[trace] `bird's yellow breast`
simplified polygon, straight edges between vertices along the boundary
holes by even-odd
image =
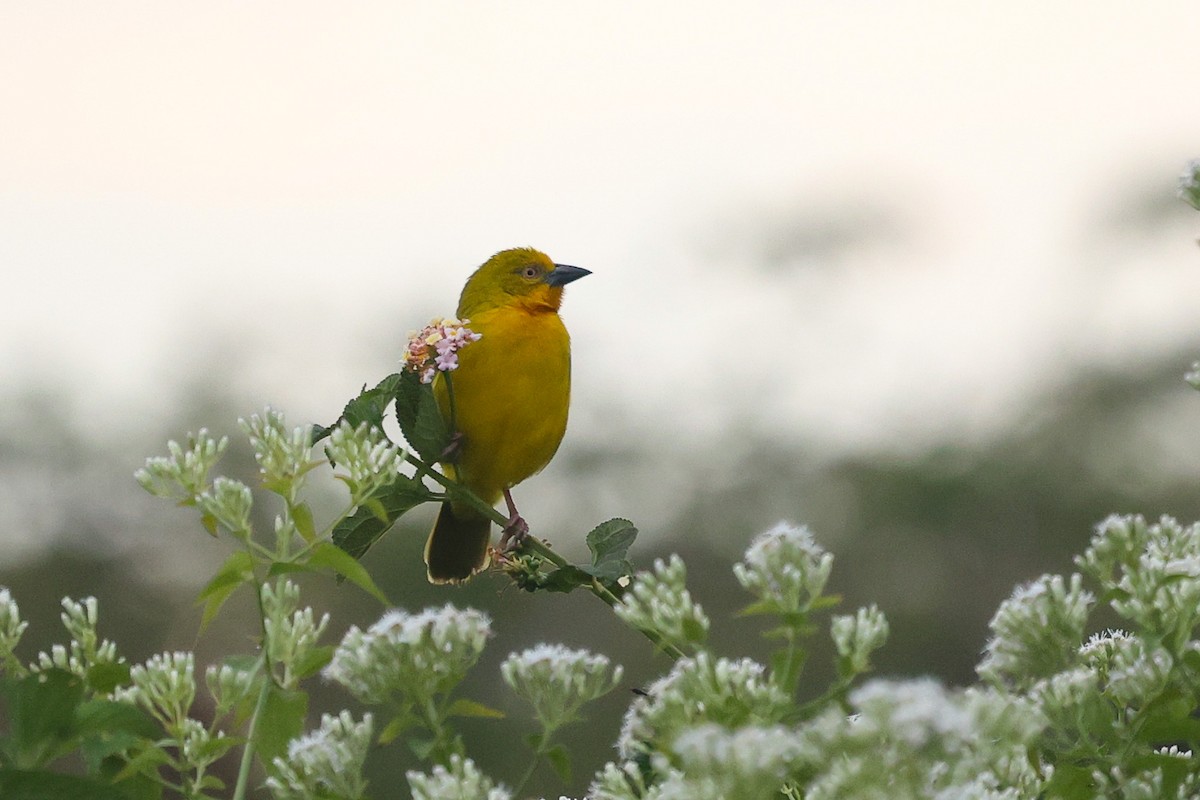
[[[557,451],[567,424],[570,388],[570,359],[569,336],[558,314],[551,311],[532,312],[519,306],[507,306],[486,310],[471,318],[470,328],[483,336],[460,352],[458,369],[450,373],[455,401],[456,428],[462,435],[461,454],[454,470],[466,485],[487,502],[497,502],[503,490],[515,485],[542,469]],[[444,380],[439,379],[433,386],[444,416],[449,417],[449,396]]]

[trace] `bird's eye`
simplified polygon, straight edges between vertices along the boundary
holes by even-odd
[[[527,266],[522,273],[525,278],[531,279],[537,277],[538,271],[536,267],[532,266]]]

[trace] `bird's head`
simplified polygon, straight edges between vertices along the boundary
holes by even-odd
[[[468,281],[462,293],[457,313],[461,318],[469,318],[489,309],[506,306],[519,306],[531,311],[557,311],[561,303],[563,286],[588,274],[589,270],[572,266],[556,264],[545,254],[532,248],[516,248],[499,252],[478,268]]]

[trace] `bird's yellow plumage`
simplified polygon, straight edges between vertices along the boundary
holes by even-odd
[[[456,429],[461,435],[454,464],[443,464],[443,469],[488,503],[495,504],[512,487],[541,470],[554,455],[566,430],[570,391],[570,339],[558,313],[565,284],[589,273],[586,269],[554,264],[546,255],[529,247],[498,252],[472,275],[463,290],[457,312],[481,338],[459,353],[459,367],[448,375],[453,389]],[[491,522],[465,503],[444,503],[424,551],[431,582],[463,581],[487,566]],[[450,418],[450,392],[441,374],[434,382],[434,392],[444,416]],[[510,504],[511,525],[523,525]]]

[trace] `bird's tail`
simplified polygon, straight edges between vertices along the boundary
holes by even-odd
[[[437,584],[460,583],[488,567],[491,526],[491,520],[469,508],[460,507],[456,509],[448,502],[444,502],[427,541],[424,554],[429,582]]]

